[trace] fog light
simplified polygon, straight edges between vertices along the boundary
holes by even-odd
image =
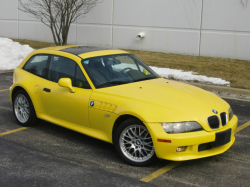
[[[187,148],[187,146],[184,146],[176,148],[176,152],[184,152]]]

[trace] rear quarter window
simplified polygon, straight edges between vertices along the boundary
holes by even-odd
[[[36,55],[32,57],[31,58],[28,62],[27,62],[23,68],[25,70],[35,75],[45,78],[46,76],[46,72],[47,64],[49,56],[47,55]]]

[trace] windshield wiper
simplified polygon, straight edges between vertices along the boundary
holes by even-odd
[[[136,82],[146,80],[155,79],[158,77],[145,77],[147,78],[143,78],[133,81]]]
[[[98,85],[98,87],[102,87],[108,85],[116,85],[125,84],[129,82],[121,81],[111,81],[109,82],[108,82]]]

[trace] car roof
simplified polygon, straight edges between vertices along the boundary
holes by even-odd
[[[87,56],[93,53],[94,52],[98,52],[103,55],[108,54],[116,54],[127,53],[127,52],[122,50],[109,48],[105,47],[92,46],[74,45],[69,45],[67,46],[62,46],[52,47],[41,49],[43,50],[47,50],[60,51],[68,53],[81,57],[86,56],[86,52],[87,53],[89,54]]]

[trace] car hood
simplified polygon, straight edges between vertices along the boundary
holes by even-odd
[[[214,109],[218,111],[219,113],[224,112],[228,112],[229,106],[226,102],[214,94],[210,92],[204,90],[191,85],[182,83],[177,81],[168,80],[163,78],[156,79],[148,80],[128,84],[115,86],[101,89],[98,89],[98,91],[103,93],[108,94],[119,97],[120,100],[128,100],[133,102],[134,107],[140,103],[147,103],[148,105],[147,111],[155,113],[156,109],[159,115],[165,115],[167,119],[163,117],[158,116],[158,120],[169,120],[172,122],[181,120],[182,121],[193,120],[197,121],[201,120],[205,123],[208,116],[215,115],[212,111]],[[142,111],[144,111],[143,106],[144,105],[140,105]],[[164,111],[162,114],[162,109]],[[176,116],[180,116],[177,118]]]

